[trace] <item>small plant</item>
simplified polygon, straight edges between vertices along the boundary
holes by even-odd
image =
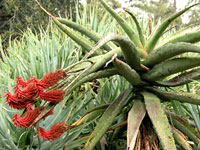
[[[108,146],[112,146],[112,141],[115,140],[116,136],[120,132],[127,134],[127,149],[132,150],[138,150],[143,148],[148,149],[156,149],[175,150],[180,146],[184,149],[188,150],[193,149],[188,142],[188,138],[193,141],[193,148],[200,143],[200,136],[191,126],[185,119],[164,110],[161,104],[164,101],[169,101],[173,100],[200,105],[200,96],[186,92],[166,91],[162,87],[169,89],[192,82],[192,81],[200,78],[200,73],[199,69],[200,63],[200,56],[190,57],[181,57],[180,54],[188,52],[200,53],[200,47],[193,44],[200,41],[199,30],[185,34],[180,33],[176,33],[165,39],[160,40],[162,36],[171,23],[178,17],[198,4],[192,5],[177,13],[167,19],[152,33],[150,37],[145,37],[143,31],[135,17],[129,12],[136,25],[136,33],[132,27],[111,8],[103,0],[99,0],[104,7],[117,21],[127,35],[127,37],[121,35],[111,34],[102,37],[97,33],[82,26],[68,20],[54,17],[48,12],[35,0],[42,10],[48,14],[59,28],[81,46],[86,55],[82,60],[70,66],[65,69],[67,76],[48,90],[61,88],[65,92],[65,96],[69,95],[78,87],[87,82],[100,78],[106,78],[115,75],[119,75],[124,77],[129,82],[132,87],[125,90],[111,103],[93,109],[84,115],[81,119],[70,125],[64,126],[62,123],[52,127],[52,132],[46,132],[41,128],[38,129],[44,139],[53,140],[60,137],[60,133],[71,130],[102,115],[96,124],[94,130],[85,137],[78,138],[72,142],[84,143],[84,150],[91,150],[104,138],[106,131],[113,131],[111,138],[106,139],[111,142]],[[51,103],[47,103],[47,109],[43,115],[38,116],[38,120],[42,119],[55,106]],[[58,126],[63,128],[59,128],[59,136],[48,138],[50,134],[57,133],[55,130]],[[127,130],[121,128],[127,124]],[[90,41],[99,42],[95,45]],[[69,120],[66,117],[66,122]],[[181,73],[178,75],[175,73]]]

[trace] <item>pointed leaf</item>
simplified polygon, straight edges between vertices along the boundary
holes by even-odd
[[[200,79],[200,68],[196,69],[194,69],[187,72],[181,74],[169,80],[165,81],[157,81],[156,84],[158,84],[160,86],[170,86],[170,87],[183,85],[184,84],[189,83],[195,80]]]
[[[121,57],[121,50],[119,48],[115,48],[117,49],[114,49],[110,51],[103,55],[100,55],[103,57],[100,57],[98,61],[93,64],[92,64],[83,70],[76,78],[71,81],[69,85],[66,86],[64,90],[66,90],[65,96],[66,95],[70,94],[73,90],[82,84],[81,78],[82,79],[92,73],[93,73],[105,65],[106,65],[107,62],[110,61],[110,60],[114,54],[117,54],[117,56]]]
[[[131,67],[129,65],[122,61],[116,58],[113,60],[114,67],[115,66],[117,68],[119,73],[128,81],[133,85],[138,85],[142,83],[140,76],[134,69],[131,69]]]
[[[163,62],[159,64],[154,66],[150,71],[144,74],[143,75],[142,77],[147,80],[152,81],[160,80],[161,79],[170,75],[180,72],[185,71],[194,67],[200,66],[200,57],[184,57],[180,58],[176,58],[169,60]]]
[[[108,106],[109,105],[104,105],[93,109],[89,111],[78,120],[74,123],[70,126],[72,126],[75,127],[81,125],[86,122],[88,122],[96,118],[102,113],[103,113]]]
[[[132,90],[133,89],[127,89],[118,97],[114,100],[106,110],[102,116],[97,124],[97,125],[94,130],[89,137],[89,138],[85,146],[85,150],[93,150],[93,149],[98,141],[100,141],[100,140],[110,126],[114,120],[115,118],[121,110],[127,103],[129,100],[129,98],[128,98]]]
[[[37,4],[47,15],[51,17],[57,26],[65,33],[73,40],[78,44],[84,48],[85,50],[90,51],[88,50],[92,49],[93,45],[90,41],[81,35],[75,32],[71,29],[58,21],[53,15],[44,8],[41,5],[37,0],[34,0]]]
[[[74,148],[79,148],[87,141],[89,136],[84,136],[86,137],[82,137],[71,142],[65,145],[67,148],[67,150],[74,150]]]
[[[196,43],[200,41],[200,30],[196,31],[185,34],[181,36],[179,36],[175,38],[168,42],[170,43],[183,42],[192,43]]]
[[[182,102],[186,102],[188,103],[200,105],[200,95],[186,92],[170,92],[161,90],[156,88],[150,87],[145,87],[145,89],[149,89],[148,90],[153,92],[157,94],[162,100],[176,100]]]
[[[118,43],[121,48],[123,55],[126,61],[130,66],[136,70],[144,70],[141,65],[140,61],[140,57],[146,57],[146,55],[144,51],[139,51],[139,54],[138,51],[139,49],[135,47],[135,46],[130,40],[123,36],[114,34],[114,32],[103,37],[90,52],[89,52],[87,57],[88,57],[92,54],[99,48],[104,44],[109,41],[111,40],[116,42],[117,43]]]
[[[171,126],[171,128],[174,138],[176,142],[177,143],[185,150],[192,150],[192,148],[189,144],[186,136],[177,129],[175,127]]]
[[[138,21],[136,17],[130,12],[126,10],[127,14],[128,12],[129,14],[132,18],[134,21],[136,25],[139,36],[141,42],[144,47],[145,43],[145,39],[143,35],[142,30]]]
[[[176,150],[176,146],[172,135],[169,123],[167,118],[161,105],[160,100],[157,96],[151,93],[147,92],[142,92],[142,94],[144,97],[146,108],[148,114],[151,120],[155,130],[161,143],[163,149],[166,150]]]
[[[172,34],[169,36],[163,39],[162,40],[159,44],[158,47],[160,47],[168,43],[183,42],[191,43],[195,43],[199,41],[200,40],[199,31],[200,33],[199,26],[200,25],[195,25],[197,26],[187,27],[181,30],[177,31],[173,34]]]
[[[167,44],[163,46],[160,47],[151,53],[149,55],[142,63],[143,64],[146,66],[153,66],[163,61],[173,57],[177,55],[182,54],[188,52],[200,53],[200,47],[187,43],[181,42],[179,43],[173,43]]]
[[[90,29],[88,29],[84,26],[78,24],[72,21],[65,19],[61,18],[57,18],[58,21],[63,24],[83,34],[90,38],[92,40],[96,42],[97,42],[101,39],[101,35],[94,31]],[[106,44],[102,47],[105,48],[107,50],[111,50],[110,46]],[[114,47],[114,44],[112,44],[112,47]]]
[[[176,115],[172,113],[166,112],[166,113],[168,117],[172,122],[173,125],[178,129],[191,140],[197,145],[200,143],[200,135],[196,129],[197,128],[195,128],[188,123],[187,120],[180,116]]]
[[[136,140],[138,133],[139,129],[143,119],[144,119],[146,112],[145,106],[143,102],[140,100],[135,100],[135,101],[130,111],[129,110],[128,119],[128,123],[127,140],[127,144],[128,150],[133,150],[135,146]]]
[[[129,37],[133,42],[136,46],[141,48],[143,47],[140,41],[138,36],[134,33],[134,31],[129,25],[122,17],[117,14],[119,13],[117,13],[103,0],[99,0],[104,7],[116,20],[123,29],[127,34]]]
[[[152,49],[153,50],[157,43],[159,39],[163,34],[166,29],[170,24],[173,21],[178,17],[183,14],[191,8],[197,5],[198,4],[200,3],[198,3],[193,5],[192,5],[177,13],[165,20],[158,28],[153,34],[152,36],[146,45],[145,48],[147,51],[147,52],[151,53]]]

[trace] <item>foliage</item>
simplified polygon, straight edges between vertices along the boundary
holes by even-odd
[[[181,85],[187,85],[200,77],[199,70],[200,63],[199,56],[183,56],[183,53],[200,53],[200,48],[194,44],[200,40],[199,34],[199,30],[185,34],[185,30],[172,34],[167,38],[166,30],[174,20],[196,5],[192,5],[163,21],[155,30],[152,34],[140,25],[134,15],[129,12],[131,18],[136,28],[134,28],[102,0],[99,1],[103,6],[117,22],[123,31],[117,28],[117,32],[124,35],[110,34],[104,36],[80,24],[72,22],[71,20],[55,17],[47,11],[35,0],[41,9],[51,17],[53,21],[58,27],[62,31],[78,44],[82,48],[81,53],[83,55],[79,61],[70,65],[64,69],[68,76],[48,90],[62,88],[65,92],[65,99],[57,105],[55,104],[41,102],[40,105],[44,106],[48,105],[48,109],[56,107],[60,115],[55,114],[49,118],[56,121],[49,125],[48,120],[42,121],[42,116],[37,119],[42,123],[48,123],[46,128],[57,122],[63,121],[67,124],[68,128],[61,138],[51,142],[43,140],[35,143],[27,143],[21,147],[33,145],[41,147],[41,149],[49,149],[78,148],[90,150],[95,148],[100,149],[105,148],[107,143],[108,149],[126,149],[139,149],[143,148],[150,149],[170,149],[174,150],[180,147],[183,149],[195,149],[200,140],[199,133],[188,123],[186,119],[166,111],[163,107],[165,101],[173,101],[184,102],[200,105],[200,97],[198,94],[186,92],[178,92],[177,87]],[[16,141],[10,138],[7,138],[8,134],[3,134],[2,146],[9,146],[16,150]],[[13,129],[13,125],[9,117],[1,119],[4,124],[11,124]],[[14,65],[4,54],[5,65]],[[1,126],[2,133],[6,131],[6,126]],[[94,82],[96,82],[100,85],[96,91]],[[46,65],[47,60],[52,57],[47,57],[44,62],[47,67],[50,63]],[[175,109],[176,104],[169,108]],[[11,81],[6,83],[11,87]],[[148,26],[148,30],[152,30],[151,26]],[[123,128],[127,124],[129,128]],[[44,116],[48,111],[43,112]],[[2,114],[7,113],[2,110]],[[188,139],[192,141],[188,144]],[[41,55],[42,58],[47,55]],[[52,55],[57,59],[56,55]],[[35,139],[34,135],[31,139]],[[120,145],[114,143],[120,143]]]

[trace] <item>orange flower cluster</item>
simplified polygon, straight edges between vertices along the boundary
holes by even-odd
[[[40,80],[35,77],[31,77],[28,81],[24,81],[21,77],[17,77],[16,81],[17,83],[14,87],[14,95],[9,92],[5,93],[5,96],[7,104],[11,107],[17,109],[26,109],[25,115],[23,116],[18,115],[20,114],[13,114],[12,120],[16,126],[21,127],[28,128],[32,126],[35,126],[37,122],[34,122],[38,116],[42,113],[45,108],[46,107],[42,106],[33,109],[31,105],[35,103],[37,99],[42,99],[46,101],[48,101],[54,104],[56,104],[60,102],[64,97],[65,92],[61,89],[57,89],[52,91],[44,91],[50,87],[55,85],[59,80],[64,79],[67,75],[65,71],[63,70],[58,70],[55,72],[53,72],[45,74],[43,78]],[[45,139],[52,140],[54,140],[58,138],[66,131],[67,127],[62,121],[61,123],[55,124],[47,133],[43,128],[39,128],[38,131],[39,135]],[[43,119],[48,116],[53,114],[53,110],[52,108],[49,112],[42,117]]]

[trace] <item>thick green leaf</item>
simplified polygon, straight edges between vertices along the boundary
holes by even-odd
[[[147,89],[151,91],[156,93],[162,100],[176,100],[182,102],[186,102],[188,103],[200,105],[200,95],[186,92],[170,92],[161,90],[156,88],[150,87],[145,87],[145,89]]]
[[[176,58],[169,60],[163,62],[159,64],[154,66],[149,72],[145,73],[142,77],[147,80],[152,81],[154,81],[159,80],[170,75],[180,72],[185,71],[194,67],[200,66],[200,57],[183,57],[181,58]]]
[[[186,136],[177,129],[175,127],[171,126],[171,128],[174,138],[176,142],[177,143],[185,150],[192,150],[192,148],[189,144],[187,139]]]
[[[156,84],[160,86],[170,86],[170,87],[183,85],[184,84],[192,82],[194,80],[200,79],[200,68],[196,69],[194,69],[187,72],[181,74],[169,80],[165,81],[157,81]]]
[[[191,8],[197,5],[198,4],[200,3],[198,3],[193,5],[192,5],[177,13],[165,20],[158,28],[153,34],[152,36],[146,45],[145,48],[147,51],[147,52],[151,53],[151,52],[155,47],[159,39],[163,34],[166,29],[170,24],[173,21],[178,17],[183,14]]]
[[[200,41],[200,30],[198,30],[193,32],[185,34],[184,34],[173,39],[167,42],[171,43],[182,42],[192,43],[196,43]]]
[[[88,29],[84,26],[78,24],[72,21],[65,19],[61,18],[57,18],[57,19],[60,23],[64,24],[69,27],[77,31],[78,31],[83,34],[90,38],[92,40],[96,42],[97,42],[101,39],[101,35],[94,31],[90,29]],[[105,48],[107,50],[111,50],[110,46],[106,44],[102,47]],[[114,47],[114,45],[111,46]]]
[[[144,47],[146,41],[145,40],[144,36],[142,32],[142,30],[139,23],[137,19],[131,12],[127,11],[126,10],[127,14],[128,12],[129,14],[132,18],[134,21],[136,25],[139,36],[141,42]]]
[[[96,118],[102,113],[103,113],[108,106],[109,105],[104,105],[93,109],[89,111],[78,120],[74,123],[70,126],[72,126],[75,127],[81,125],[86,122],[88,122]]]
[[[144,97],[145,103],[147,112],[151,120],[155,130],[161,143],[163,149],[166,150],[176,150],[176,146],[172,135],[170,126],[167,118],[161,105],[160,100],[157,96],[151,93],[147,92],[143,92],[141,93]]]
[[[117,68],[119,73],[128,81],[133,85],[138,85],[142,83],[141,79],[138,73],[133,69],[131,69],[131,67],[129,65],[122,61],[116,58],[113,60],[114,67],[115,66]]]
[[[180,42],[194,43],[193,40],[193,38],[190,38],[190,35],[194,35],[192,34],[195,33],[199,31],[199,25],[191,25],[193,26],[188,26],[175,32],[176,33],[171,34],[163,39],[158,43],[158,46],[156,46],[157,48],[162,46],[168,43],[174,43],[173,41],[182,37],[189,35],[189,38],[187,39],[178,41],[175,43]]]
[[[93,45],[90,41],[81,35],[75,32],[71,29],[63,24],[61,24],[58,20],[54,19],[55,24],[66,34],[73,40],[78,44],[84,48],[84,49],[88,51],[92,49]]]
[[[143,64],[146,66],[153,66],[160,63],[161,62],[168,59],[180,54],[188,52],[200,53],[200,47],[187,43],[181,42],[179,43],[173,43],[167,44],[163,46],[160,47],[151,53],[149,55],[142,63]]]
[[[127,89],[118,97],[111,103],[102,116],[97,124],[97,125],[94,130],[89,137],[89,138],[85,146],[85,150],[93,150],[93,149],[98,141],[100,140],[112,123],[115,118],[121,110],[127,103],[129,100],[129,98],[128,98],[132,90],[133,89]]]
[[[182,117],[179,116],[172,113],[166,112],[166,113],[168,117],[172,122],[173,125],[178,129],[186,136],[190,139],[197,145],[200,143],[200,135],[196,129],[197,128],[195,128],[188,123],[187,120]]]
[[[116,20],[123,29],[127,34],[129,37],[133,42],[136,46],[141,48],[143,47],[140,41],[138,36],[134,33],[134,31],[130,26],[122,17],[117,14],[119,13],[116,13],[111,7],[110,8],[108,4],[106,4],[104,0],[99,0],[101,3],[105,8]]]
[[[120,35],[117,35],[113,33],[110,33],[106,35],[96,44],[96,46],[89,52],[87,57],[89,57],[91,55],[98,49],[103,45],[109,41],[114,41],[119,44],[119,47],[120,45],[124,57],[128,64],[133,68],[138,70],[142,70],[140,62],[140,57],[146,57],[147,55],[144,51],[140,49],[135,47],[134,43],[125,37]]]
[[[87,141],[89,136],[84,136],[86,137],[82,137],[73,141],[66,145],[65,145],[67,149],[68,150],[74,150],[74,148],[79,148]]]
[[[90,41],[80,34],[79,34],[75,32],[71,29],[65,25],[59,22],[56,18],[57,17],[55,17],[44,8],[43,8],[37,0],[34,1],[38,4],[38,5],[47,15],[51,17],[57,26],[65,33],[73,40],[78,44],[83,47],[86,51],[88,51],[92,49],[93,45]]]
[[[66,90],[66,95],[70,94],[74,89],[82,84],[82,83],[81,79],[92,73],[93,73],[105,65],[106,65],[107,62],[111,60],[113,55],[116,54],[120,57],[121,55],[121,50],[119,48],[115,48],[117,49],[114,49],[110,51],[103,55],[102,56],[96,63],[92,64],[89,66],[83,71],[72,81],[63,89]]]
[[[127,140],[127,144],[128,150],[134,150],[135,145],[137,136],[138,134],[139,129],[143,119],[144,119],[146,112],[145,106],[143,102],[140,100],[135,100],[135,101],[130,111],[129,110],[128,119],[128,123]]]

